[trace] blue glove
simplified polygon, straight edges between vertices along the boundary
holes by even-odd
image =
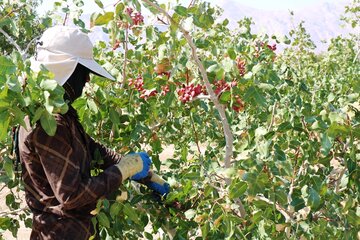
[[[147,177],[149,172],[152,161],[149,156],[146,152],[140,152],[138,153],[132,153],[128,155],[131,155],[136,154],[140,156],[143,163],[143,167],[141,171],[138,172],[129,179],[134,180],[136,181],[144,178]]]
[[[166,181],[156,174],[152,172],[150,172],[151,177],[149,182],[146,183],[146,186],[163,196],[165,195],[166,196],[170,191],[170,186]]]

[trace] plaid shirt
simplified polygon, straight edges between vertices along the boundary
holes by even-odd
[[[88,239],[94,232],[90,211],[95,209],[97,200],[116,190],[121,184],[122,178],[119,170],[114,164],[120,161],[121,156],[95,142],[84,130],[79,121],[75,110],[71,107],[65,115],[56,115],[57,128],[55,136],[48,136],[39,123],[32,130],[29,125],[26,131],[22,126],[19,131],[19,146],[26,197],[26,201],[33,213],[33,227],[31,239]],[[90,176],[90,163],[94,156],[96,148],[105,162],[99,167],[105,171],[94,177]]]

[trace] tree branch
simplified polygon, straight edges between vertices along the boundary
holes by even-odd
[[[275,119],[275,114],[277,103],[277,102],[276,100],[273,106],[272,113],[271,121],[268,127],[268,131],[270,131],[274,123]]]
[[[224,162],[224,168],[231,168],[231,160],[233,156],[233,137],[230,126],[227,119],[224,106],[219,102],[218,98],[213,90],[207,75],[205,68],[200,59],[197,53],[197,48],[194,43],[193,40],[188,31],[187,31],[169,15],[166,11],[156,4],[148,0],[142,0],[142,1],[156,9],[161,13],[165,15],[168,20],[180,30],[190,46],[192,53],[192,57],[199,69],[204,83],[211,100],[219,113],[223,127],[224,134],[226,143],[226,148]],[[240,199],[237,199],[236,201],[240,207],[242,217],[246,217],[246,213],[243,205]],[[226,179],[226,184],[230,185],[231,181],[230,179]]]
[[[126,76],[127,60],[128,44],[129,37],[128,32],[128,28],[125,28],[125,33],[124,50],[124,57],[123,72],[123,76],[122,74],[123,79],[122,86],[125,86],[126,84]]]
[[[197,48],[194,43],[192,38],[186,30],[178,23],[164,10],[156,4],[148,0],[141,0],[151,6],[155,8],[160,12],[166,16],[171,23],[178,27],[187,41],[190,46],[192,50],[192,57],[199,69],[205,85],[208,92],[213,103],[215,107],[218,111],[220,115],[226,142],[226,150],[224,162],[225,164],[225,168],[230,168],[231,166],[230,162],[233,155],[233,136],[226,116],[224,107],[219,101],[216,95],[213,90],[211,85],[208,79],[206,71],[197,53]]]
[[[0,33],[2,33],[10,44],[13,45],[22,56],[23,57],[24,57],[24,53],[20,47],[12,38],[12,37],[1,28],[0,29]]]
[[[30,210],[29,207],[26,206],[26,207],[21,208],[10,211],[8,211],[0,212],[0,217],[6,217],[10,215],[17,215],[22,212],[28,210]]]

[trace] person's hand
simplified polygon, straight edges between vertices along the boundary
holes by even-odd
[[[125,179],[129,178],[133,180],[139,180],[144,178],[148,176],[149,169],[152,162],[150,158],[147,153],[143,152],[138,152],[140,153],[132,153],[124,156],[116,166],[118,167],[122,175],[122,181],[127,180]]]
[[[170,191],[170,186],[167,182],[154,172],[150,171],[146,182],[143,183],[149,188],[161,195],[164,196],[164,195],[166,196]]]

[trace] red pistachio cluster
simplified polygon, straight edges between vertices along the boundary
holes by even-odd
[[[267,46],[270,50],[275,51],[276,51],[277,47],[276,48],[276,44],[271,45],[267,44]]]
[[[134,10],[132,8],[128,7],[127,7],[125,11],[127,14],[128,15],[131,17],[133,24],[133,25],[137,26],[135,25],[140,25],[144,23],[144,18],[141,13],[138,12],[134,13]]]
[[[135,79],[129,79],[128,84],[131,87],[136,90],[140,92],[140,98],[146,100],[151,97],[156,96],[157,96],[158,92],[156,89],[144,89],[144,82],[142,77],[140,76]],[[159,93],[163,96],[165,96],[170,90],[169,86],[167,85],[161,87],[161,92]]]
[[[158,95],[165,96],[170,90],[170,85],[165,85],[161,86],[161,92],[159,92],[155,89],[144,89],[144,81],[142,77],[143,76],[139,76],[135,79],[129,79],[128,84],[130,87],[136,90],[140,93],[140,98],[146,100],[151,97],[158,96]],[[196,85],[192,83],[188,85],[183,85],[179,88],[177,90],[178,97],[180,101],[184,104],[194,99],[201,94],[207,95],[206,87],[200,84]],[[213,83],[215,87],[214,91],[219,99],[223,92],[228,91],[233,87],[237,86],[237,82],[233,81],[229,83],[224,80],[220,80]],[[239,112],[243,111],[245,106],[239,95],[235,95],[233,102],[231,107],[234,111]]]
[[[179,100],[183,103],[189,102],[190,101],[202,93],[206,93],[204,86],[203,86],[199,84],[195,86],[194,84],[192,84],[185,86],[184,84],[183,87],[177,90],[178,96],[179,96]]]
[[[215,87],[215,89],[214,91],[217,96],[221,95],[222,92],[229,91],[231,88],[236,86],[237,84],[237,82],[235,81],[231,81],[233,82],[229,83],[224,80],[219,80],[214,83]]]
[[[236,65],[239,71],[240,75],[241,76],[243,77],[245,75],[246,71],[246,61],[242,59],[239,56],[236,60]]]
[[[140,25],[144,23],[144,18],[141,13],[137,12],[134,12],[134,10],[132,8],[128,7],[125,9],[125,13],[131,18],[132,22],[131,24],[125,21],[121,20],[120,19],[117,23],[117,26],[120,28],[126,28],[128,29],[134,26],[136,26]]]
[[[232,106],[232,109],[237,112],[240,112],[244,110],[245,106],[244,102],[242,101],[239,95],[237,95],[233,98],[235,98]]]

